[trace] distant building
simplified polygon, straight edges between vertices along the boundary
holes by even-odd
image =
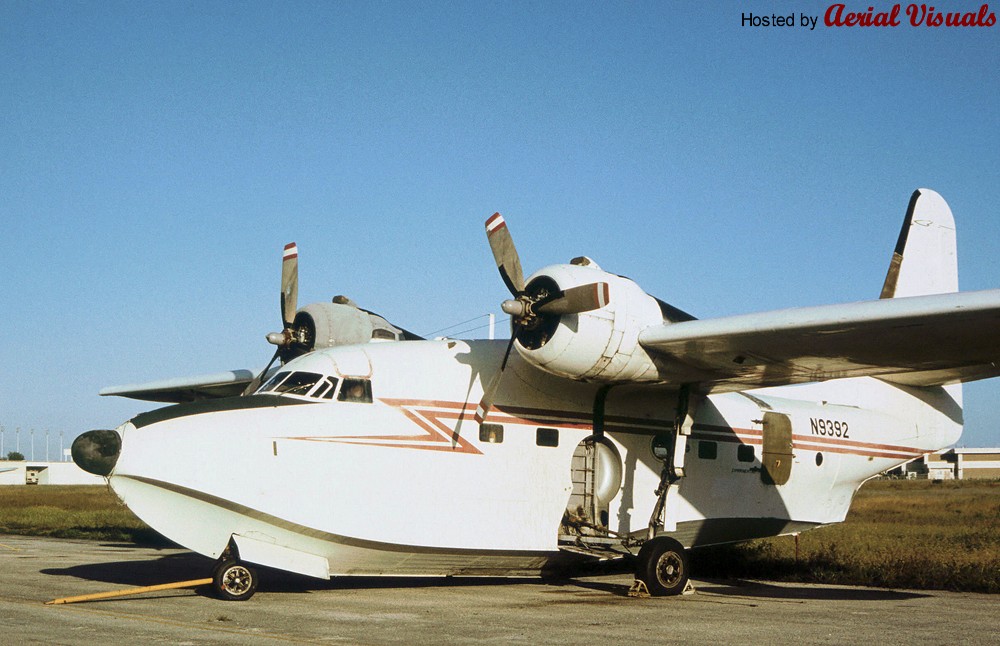
[[[100,485],[105,483],[104,478],[85,472],[72,462],[5,461],[0,461],[0,485],[50,484],[55,485]]]
[[[1000,479],[1000,448],[952,448],[932,453],[928,453],[902,466],[890,471],[887,475],[917,479],[947,480],[954,479]]]

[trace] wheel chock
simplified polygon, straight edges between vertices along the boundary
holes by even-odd
[[[627,595],[629,598],[648,598],[651,596],[645,583],[645,582],[637,578],[634,581]]]

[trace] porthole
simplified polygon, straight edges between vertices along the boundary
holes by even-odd
[[[552,428],[538,428],[536,431],[536,443],[538,446],[551,447],[558,447],[558,429]]]
[[[479,431],[479,438],[481,442],[492,443],[502,443],[503,441],[504,430],[502,425],[490,423],[481,423]]]
[[[817,466],[821,466],[823,462],[823,454],[820,452],[816,452],[815,462]]]
[[[665,461],[669,458],[670,444],[672,441],[672,436],[667,434],[658,434],[652,438],[651,445],[651,450],[655,458],[661,461]]]

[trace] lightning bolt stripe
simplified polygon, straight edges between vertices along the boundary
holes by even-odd
[[[472,440],[462,435],[462,422],[469,421],[469,428],[478,429],[480,410],[473,411],[470,403],[411,399],[379,399],[382,403],[397,409],[420,430],[423,434],[370,436],[307,436],[288,438],[295,440],[375,446],[389,448],[443,451],[473,455],[483,455]],[[492,423],[532,426],[546,426],[560,429],[589,430],[593,428],[591,413],[508,406],[495,406],[486,418]],[[840,438],[826,438],[809,435],[792,435],[794,449],[813,450],[878,458],[909,459],[923,454],[925,450],[908,446],[872,443]],[[746,444],[758,446],[763,445],[763,432],[759,429],[735,428],[700,423],[693,426],[691,438],[695,440]],[[671,431],[674,421],[608,415],[605,419],[605,431],[650,435]]]

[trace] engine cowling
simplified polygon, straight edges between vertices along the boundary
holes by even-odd
[[[587,258],[586,264],[564,264],[549,266],[529,276],[525,284],[525,292],[533,296],[588,284],[604,282],[608,284],[608,304],[598,309],[580,313],[542,316],[517,331],[515,346],[520,356],[529,362],[553,374],[581,381],[607,382],[630,381],[657,381],[658,373],[653,361],[638,342],[639,333],[648,326],[660,324],[665,320],[659,302],[647,294],[632,280],[606,272]]]
[[[308,352],[336,346],[362,344],[373,341],[410,339],[417,337],[393,325],[380,316],[357,307],[353,302],[343,297],[338,297],[331,303],[311,303],[297,311],[292,327],[296,331],[295,340],[291,343],[283,356],[284,362]]]

